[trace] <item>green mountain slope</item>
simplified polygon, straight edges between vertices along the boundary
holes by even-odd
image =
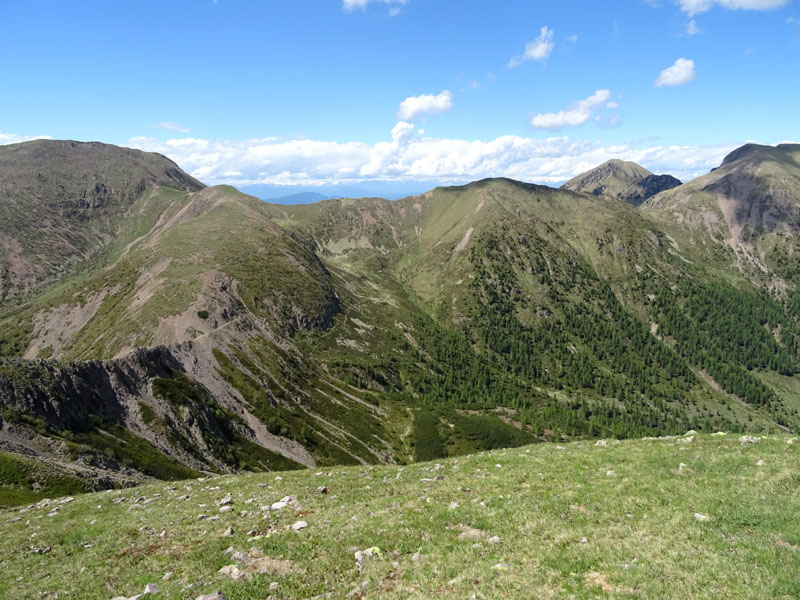
[[[708,285],[705,271],[678,252],[665,233],[627,204],[503,180],[489,180],[464,187],[437,190],[425,196],[388,203],[374,200],[334,201],[300,209],[275,209],[278,222],[312,236],[327,258],[343,267],[365,274],[380,254],[380,266],[404,285],[419,308],[435,321],[416,342],[422,355],[460,362],[444,379],[425,377],[424,397],[433,405],[507,406],[516,410],[538,430],[543,431],[542,414],[551,426],[582,434],[617,425],[616,434],[655,427],[681,427],[674,420],[708,419],[720,427],[735,427],[748,411],[741,403],[769,405],[781,421],[786,408],[752,375],[739,373],[739,359],[729,359],[737,340],[719,342],[713,328],[685,313],[684,306],[715,312],[713,316],[749,324],[741,330],[758,338],[764,327],[753,315],[754,302],[772,306],[775,328],[783,325],[789,341],[797,326],[778,304],[751,292]],[[743,302],[725,311],[707,304],[720,292]],[[777,352],[774,340],[764,338],[752,352],[759,354],[759,364]],[[700,337],[709,348],[720,348],[710,357],[690,350],[690,341]],[[571,391],[570,410],[554,399],[563,388]],[[786,374],[794,373],[797,358],[788,358]],[[708,367],[724,380],[721,391]],[[593,426],[575,415],[592,415]],[[675,313],[685,316],[683,322],[671,321]],[[659,327],[670,327],[668,336],[661,336]],[[743,394],[747,385],[760,391]],[[620,399],[628,406],[617,413]],[[593,398],[587,405],[575,398]],[[404,220],[406,234],[398,233]]]
[[[58,281],[23,303],[5,301],[0,310],[0,449],[26,457],[94,489],[151,478],[180,478],[181,471],[222,472],[337,464],[404,463],[540,441],[706,431],[799,430],[797,381],[800,370],[800,330],[792,296],[771,293],[743,276],[725,251],[693,244],[695,233],[658,204],[672,191],[657,196],[644,210],[606,195],[596,196],[500,179],[490,179],[459,187],[442,188],[394,202],[380,199],[339,199],[298,206],[274,206],[225,186],[197,189],[155,182],[132,203],[140,218]],[[778,198],[793,194],[780,187],[787,178],[769,179]],[[719,169],[735,173],[735,160]]]

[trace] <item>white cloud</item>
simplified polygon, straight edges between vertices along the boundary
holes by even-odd
[[[418,117],[425,114],[435,114],[445,112],[451,109],[453,105],[453,94],[447,89],[436,95],[430,94],[409,97],[402,101],[397,112],[397,118],[400,120],[414,120]]]
[[[306,186],[362,183],[375,180],[399,182],[407,181],[430,182],[431,187],[444,183],[462,183],[487,177],[504,177],[541,183],[560,183],[612,158],[634,161],[658,173],[670,173],[685,180],[706,172],[719,164],[725,155],[740,144],[736,143],[710,146],[645,146],[643,142],[604,146],[599,143],[559,136],[539,139],[509,135],[486,141],[424,137],[411,123],[400,121],[393,127],[390,140],[373,144],[307,140],[284,140],[269,138],[228,141],[190,138],[162,141],[148,137],[132,138],[128,145],[139,149],[158,152],[168,156],[193,175],[210,184],[226,183],[236,185],[262,183]]]
[[[578,34],[574,34],[569,36],[565,39],[571,44],[576,44],[579,38]]]
[[[400,6],[405,5],[408,0],[343,0],[342,6],[345,11],[351,12],[355,10],[364,10],[371,3],[385,4],[389,6],[389,16],[396,16],[400,11]]]
[[[162,122],[153,126],[160,128],[181,133],[189,133],[191,130],[188,128],[181,127],[181,126],[174,122]]]
[[[0,130],[0,145],[4,145],[18,143],[38,139],[52,139],[52,136],[46,135],[33,136],[9,133],[4,133]]]
[[[543,26],[538,37],[526,44],[524,52],[522,55],[511,58],[508,64],[508,68],[513,68],[528,60],[545,60],[551,53],[554,46],[554,32],[546,26]]]
[[[602,108],[614,109],[618,106],[616,102],[609,102],[610,91],[606,89],[600,89],[586,99],[575,102],[567,109],[552,113],[540,113],[533,116],[530,122],[535,128],[558,130],[568,125],[573,126],[583,125]]]
[[[695,19],[691,19],[687,24],[685,32],[685,35],[690,36],[697,35],[703,33],[703,32],[699,27]]]
[[[696,76],[694,69],[694,61],[683,58],[678,58],[673,65],[661,71],[660,75],[655,82],[655,87],[672,86],[676,86],[685,84],[695,80]]]
[[[736,10],[753,10],[760,11],[777,9],[788,4],[789,0],[676,0],[682,10],[691,16],[711,10],[715,6],[719,6],[727,9]]]

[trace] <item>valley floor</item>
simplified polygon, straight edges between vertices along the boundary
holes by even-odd
[[[800,598],[800,440],[776,435],[740,441],[740,435],[687,435],[680,438],[536,445],[408,466],[344,467],[323,472],[301,471],[207,478],[84,495],[0,512],[0,590],[5,598],[108,598],[141,594],[147,584],[157,584],[156,598],[194,598],[220,589],[228,600],[275,598],[738,598]]]

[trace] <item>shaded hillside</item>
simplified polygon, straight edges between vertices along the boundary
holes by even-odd
[[[681,181],[670,175],[650,175],[626,187],[620,197],[635,206],[639,206],[649,198],[663,191],[671,189],[681,185]]]
[[[632,162],[613,159],[574,178],[562,185],[562,189],[579,192],[583,192],[598,196],[606,196],[620,199],[637,206],[655,194],[675,187],[681,184],[680,180],[670,175],[655,175],[637,164]]]

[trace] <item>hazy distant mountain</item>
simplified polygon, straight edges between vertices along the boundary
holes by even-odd
[[[632,162],[613,159],[570,180],[561,186],[564,189],[596,195],[603,195],[624,200],[636,206],[641,204],[650,197],[662,191],[673,188],[681,184],[680,180],[670,175],[655,175],[646,169]]]
[[[379,197],[393,200],[421,193],[431,188],[432,184],[421,182],[390,182],[376,181],[353,185],[348,184],[317,186],[281,186],[265,184],[247,185],[240,187],[241,191],[270,202],[285,203],[282,199],[297,194],[315,194],[328,198],[345,198]]]
[[[301,192],[293,194],[273,198],[269,198],[269,201],[276,204],[285,204],[289,205],[298,204],[308,204],[322,201],[323,200],[330,199],[330,197],[314,192]]]
[[[258,470],[339,463],[403,462],[535,441],[717,430],[799,428],[795,376],[800,374],[800,296],[796,292],[799,239],[800,171],[797,146],[746,147],[730,155],[714,173],[657,195],[640,209],[614,196],[652,177],[636,165],[612,165],[590,184],[603,186],[599,196],[497,178],[437,189],[396,201],[344,198],[299,205],[270,204],[226,186],[204,187],[163,157],[100,145],[36,141],[4,148],[2,156],[35,157],[0,161],[0,240],[4,245],[0,309],[0,431],[0,449],[36,457],[97,487],[148,477],[172,478],[203,471]],[[741,257],[747,250],[769,274],[756,278]]]

